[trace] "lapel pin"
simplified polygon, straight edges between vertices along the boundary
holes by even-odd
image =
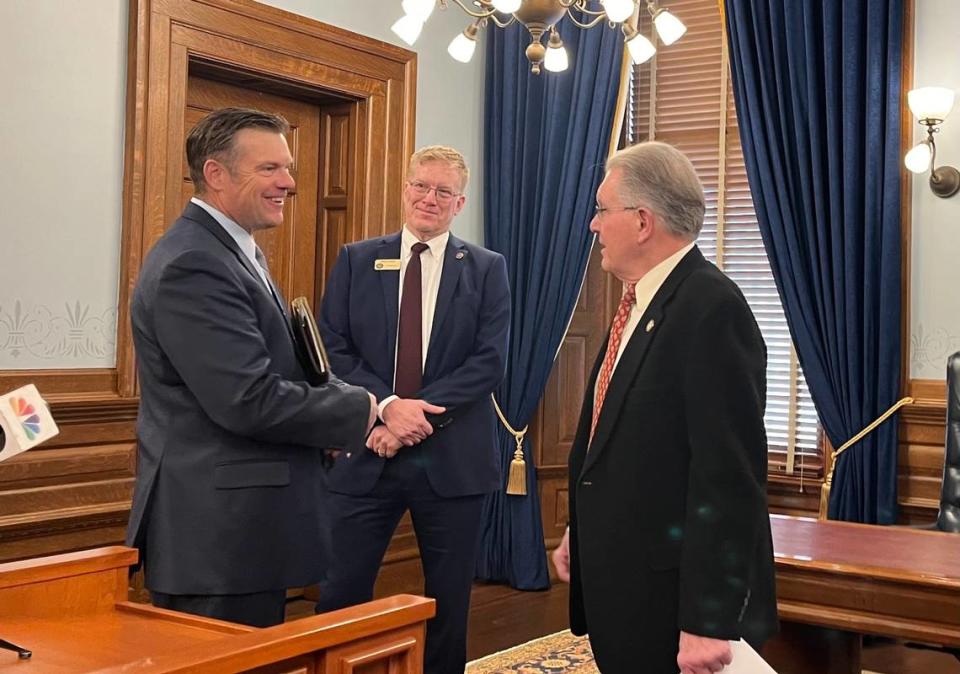
[[[455,256],[456,259],[459,260],[463,259],[465,257],[465,253],[462,251],[458,251]]]
[[[650,319],[645,328],[646,332],[648,333],[652,331],[655,325],[655,321],[652,319]]]

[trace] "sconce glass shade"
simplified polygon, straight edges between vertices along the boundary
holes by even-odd
[[[632,37],[627,40],[626,44],[632,60],[637,65],[644,63],[650,59],[656,52],[656,47],[644,36],[638,32]]]
[[[922,141],[915,146],[905,155],[904,162],[907,169],[916,174],[921,174],[927,171],[930,167],[932,156],[932,149],[928,141]]]
[[[411,15],[406,15],[394,23],[391,29],[397,36],[407,44],[411,46],[415,43],[424,24]]]
[[[604,10],[609,20],[616,23],[621,23],[627,20],[633,14],[634,8],[634,4],[633,0],[603,0],[602,3]]]
[[[469,37],[465,33],[460,33],[453,39],[448,47],[448,52],[452,58],[463,63],[467,63],[472,59],[476,45],[476,40]]]
[[[553,33],[550,38],[544,60],[544,66],[546,70],[553,72],[562,72],[568,69],[569,62],[568,55],[558,34]]]
[[[404,12],[408,15],[413,17],[423,24],[429,18],[436,4],[436,0],[402,0],[401,6]]]
[[[669,46],[678,40],[687,30],[685,25],[674,15],[666,9],[660,9],[656,14],[654,18],[654,22],[659,38],[665,45]]]
[[[950,112],[954,103],[954,90],[943,87],[922,87],[908,92],[908,104],[913,114],[920,120],[931,119],[944,120]]]
[[[520,7],[522,3],[522,0],[493,0],[493,7],[499,12],[507,14],[511,14],[517,11]]]

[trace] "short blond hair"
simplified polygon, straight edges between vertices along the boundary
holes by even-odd
[[[469,171],[464,156],[457,150],[451,147],[442,145],[431,145],[420,148],[412,155],[408,164],[407,179],[411,178],[417,167],[427,162],[440,162],[445,163],[456,169],[461,177],[461,191],[465,190],[469,177]]]

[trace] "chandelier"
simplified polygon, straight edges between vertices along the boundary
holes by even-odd
[[[450,56],[463,63],[471,61],[479,32],[491,22],[503,29],[517,21],[525,26],[532,38],[525,52],[534,74],[540,74],[542,66],[552,72],[562,72],[568,68],[568,55],[555,26],[566,15],[578,28],[589,29],[605,21],[611,28],[620,28],[623,33],[626,46],[633,62],[639,64],[648,61],[656,51],[655,45],[628,22],[641,0],[600,0],[601,10],[589,9],[590,0],[473,0],[471,9],[463,0],[451,0],[473,19],[464,31],[453,39],[448,48]],[[411,47],[418,37],[423,26],[437,5],[446,10],[449,0],[402,0],[401,7],[406,14],[392,26],[393,32]],[[646,7],[651,16],[660,41],[667,46],[685,34],[686,28],[678,18],[666,9],[658,7],[656,0],[647,0]],[[541,40],[546,33],[548,37],[546,47]]]

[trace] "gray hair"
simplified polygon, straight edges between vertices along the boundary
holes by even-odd
[[[609,158],[606,164],[607,174],[616,169],[620,169],[620,197],[626,205],[633,205],[639,202],[647,206],[664,221],[667,228],[673,235],[690,240],[696,239],[702,227],[705,213],[705,199],[702,185],[690,160],[675,147],[661,142],[650,141],[637,144],[619,151]]]
[[[239,108],[220,108],[206,115],[189,133],[186,142],[186,151],[190,175],[197,195],[201,194],[207,189],[202,168],[208,159],[215,159],[222,162],[232,171],[236,157],[235,137],[243,129],[252,128],[286,134],[290,128],[289,124],[282,116],[253,109]]]

